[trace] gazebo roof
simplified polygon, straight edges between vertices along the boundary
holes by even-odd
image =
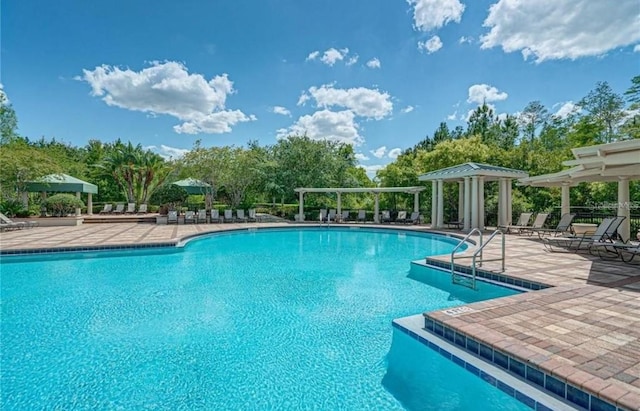
[[[40,178],[35,181],[26,183],[26,188],[28,192],[76,192],[97,194],[98,190],[97,186],[93,184],[65,174],[51,174]]]
[[[414,193],[423,191],[427,187],[421,187],[369,187],[347,188],[297,188],[293,191],[298,192],[309,193],[325,193],[329,192],[350,193],[382,193],[395,192]]]
[[[211,185],[207,183],[197,179],[191,178],[180,180],[171,184],[179,186],[185,189],[188,194],[204,194],[210,190]]]
[[[520,183],[524,185],[547,187],[565,185],[576,185],[581,182],[600,182],[617,181],[622,177],[632,180],[640,180],[640,140],[637,139],[572,149],[575,159],[563,162],[564,165],[573,167],[554,173],[520,179]]]
[[[496,180],[500,178],[523,178],[528,176],[528,173],[524,171],[486,164],[471,162],[466,163],[426,173],[419,176],[419,181],[431,181],[435,180],[452,181],[458,181],[466,177],[480,176],[485,177],[486,181]]]

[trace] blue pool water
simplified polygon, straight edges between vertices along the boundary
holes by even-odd
[[[310,409],[393,410],[523,409],[527,407],[391,327],[394,318],[515,293],[511,290],[481,283],[479,292],[451,285],[447,273],[411,266],[409,262],[429,255],[449,253],[457,242],[443,237],[394,232],[332,229],[270,230],[223,234],[191,241],[183,250],[76,253],[54,256],[4,258],[0,267],[2,313],[1,392],[3,410],[42,409],[193,409],[214,410]]]

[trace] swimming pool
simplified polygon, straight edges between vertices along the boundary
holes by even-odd
[[[515,291],[482,283],[480,293],[450,285],[445,276],[411,270],[409,262],[429,255],[449,253],[458,241],[438,236],[383,230],[323,228],[224,233],[191,241],[181,250],[168,250],[76,253],[54,256],[4,258],[1,268],[2,314],[2,409],[390,409],[480,409],[527,409],[522,404],[423,346],[406,342],[392,330],[391,319],[514,293]],[[462,386],[448,381],[465,381]]]

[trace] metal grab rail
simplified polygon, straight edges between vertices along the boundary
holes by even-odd
[[[486,242],[484,242],[482,232],[475,227],[454,249],[451,254],[451,263],[452,283],[463,285],[476,290],[476,272],[477,266],[481,267],[483,262],[494,261],[502,261],[501,270],[505,271],[505,235],[500,229],[493,232]],[[458,259],[465,258],[472,258],[472,272],[470,277],[468,276],[456,273],[454,263],[456,258],[455,253],[469,238],[474,233],[479,234],[479,241],[478,248],[472,255],[462,256],[457,256]],[[498,258],[484,259],[483,254],[484,249],[497,235],[501,235],[501,256]]]

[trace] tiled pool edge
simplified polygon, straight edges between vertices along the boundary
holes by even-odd
[[[178,241],[173,241],[169,242],[150,243],[132,244],[117,244],[107,245],[85,246],[52,247],[44,248],[26,248],[20,249],[0,250],[0,256],[12,256],[27,255],[51,253],[77,252],[82,251],[102,251],[127,250],[157,248],[176,247]]]
[[[486,361],[454,346],[450,348],[445,346],[447,342],[431,333],[429,338],[425,329],[421,327],[417,330],[415,325],[411,326],[413,316],[392,320],[392,327],[402,332],[451,361],[465,370],[473,374],[534,410],[547,411],[565,409],[575,409],[549,394],[545,394],[525,381],[521,381],[510,373],[506,376],[500,374],[499,370],[493,372],[486,367],[473,365],[472,360],[461,358],[466,355],[475,359],[476,364],[481,363],[488,364]],[[515,384],[508,383],[508,379],[516,380]],[[453,353],[457,349],[461,351],[459,355]],[[537,391],[537,395],[528,395],[533,391]],[[542,399],[532,398],[541,396],[547,397]],[[423,335],[418,334],[421,331]]]
[[[635,409],[609,398],[604,398],[597,393],[582,389],[561,376],[554,375],[538,367],[530,365],[528,361],[503,352],[489,344],[482,343],[465,333],[447,325],[433,317],[428,313],[424,313],[424,329],[437,336],[441,337],[469,353],[493,364],[513,375],[537,386],[541,389],[554,394],[584,409],[596,411],[631,411]],[[481,278],[509,285],[514,285],[531,290],[540,290],[552,287],[545,284],[518,279],[502,274],[497,274],[489,271],[477,270],[476,275]],[[451,270],[451,263],[426,257],[425,266],[432,266],[441,270]],[[464,274],[471,274],[471,268],[455,264],[455,270]]]

